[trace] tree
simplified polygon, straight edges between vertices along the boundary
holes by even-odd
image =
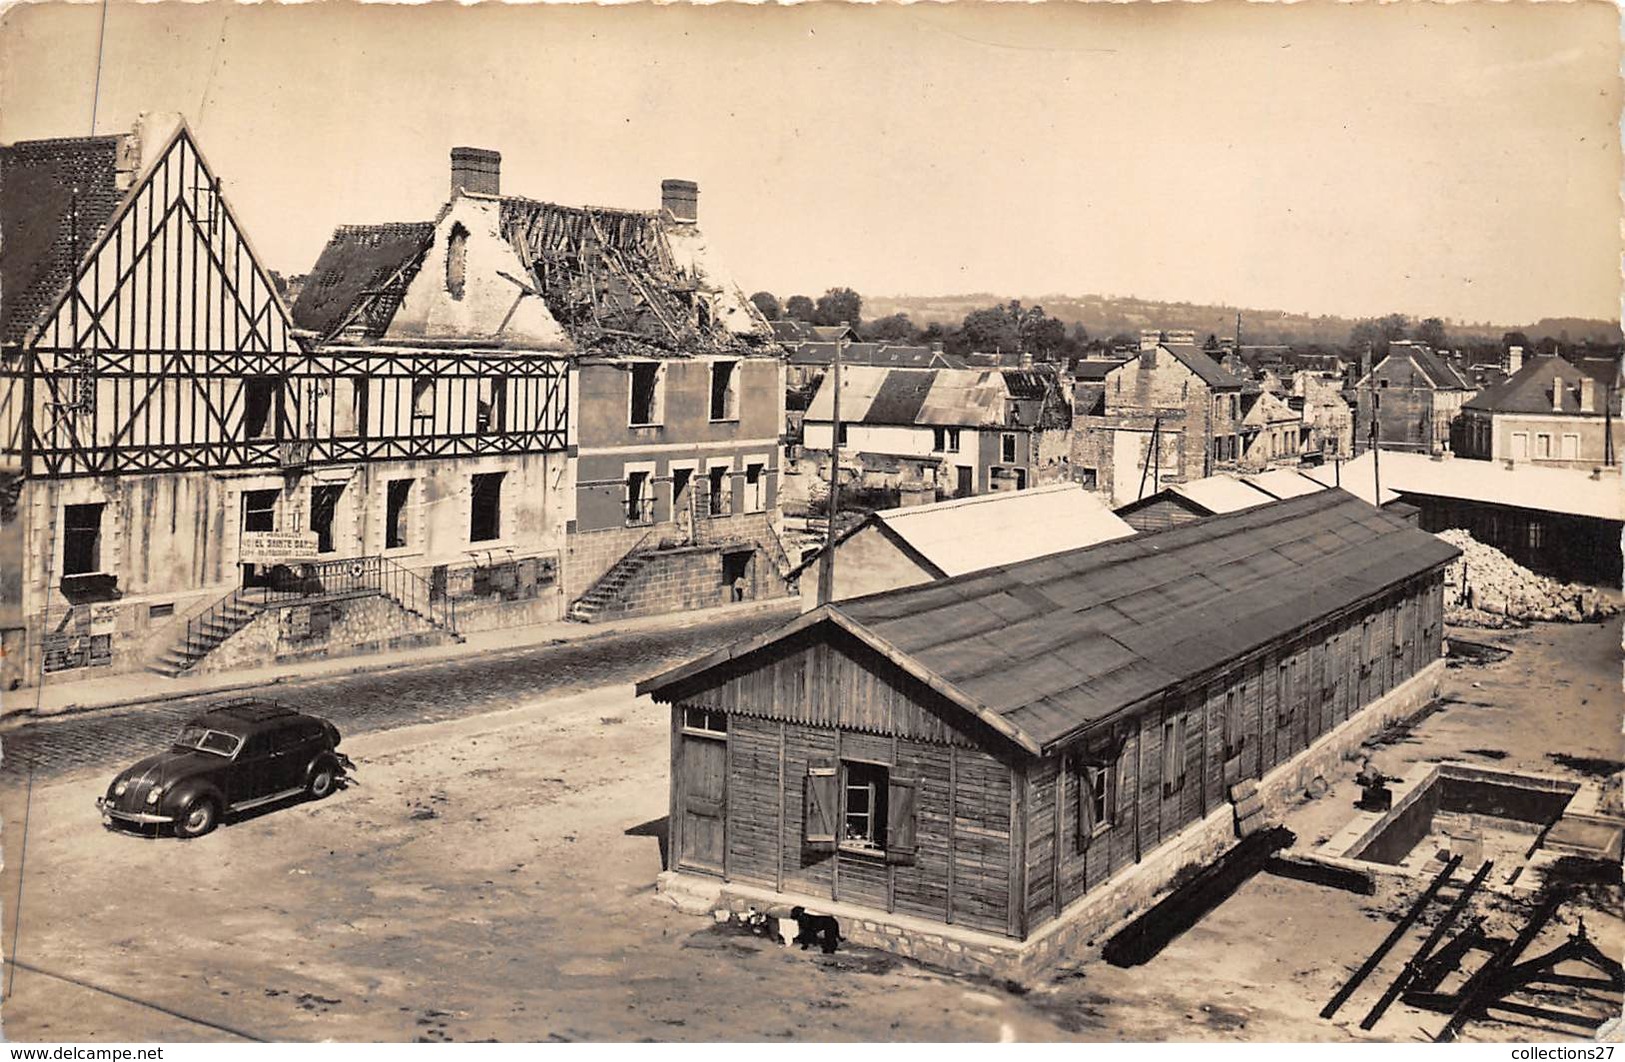
[[[1436,317],[1429,317],[1419,322],[1414,329],[1413,338],[1435,350],[1440,350],[1444,349],[1448,340],[1444,322]]]
[[[813,301],[805,295],[793,295],[783,305],[783,318],[805,322],[809,322],[813,320],[815,309]]]
[[[765,291],[758,291],[750,296],[750,300],[768,321],[776,321],[781,318],[782,310],[778,299],[772,293]]]
[[[1410,325],[1410,319],[1402,314],[1391,314],[1381,318],[1364,319],[1356,323],[1350,333],[1349,346],[1356,357],[1363,354],[1365,348],[1369,343],[1373,356],[1373,364],[1387,354],[1389,343],[1405,338]]]
[[[1061,321],[1048,315],[1038,306],[1024,308],[1018,300],[1007,304],[976,310],[966,316],[960,329],[949,341],[949,348],[955,353],[1023,353],[1032,355],[1037,360],[1052,360],[1069,351],[1069,341],[1065,326]],[[1087,340],[1087,333],[1081,333],[1083,340],[1075,345],[1079,347]]]
[[[1511,331],[1503,334],[1502,341],[1502,349],[1508,349],[1513,346],[1517,346],[1529,351],[1533,346],[1526,334],[1521,331]]]
[[[918,331],[909,317],[902,313],[896,313],[876,320],[867,324],[863,330],[865,337],[872,340],[895,342],[911,342],[917,339]]]
[[[818,299],[812,314],[812,322],[817,325],[830,326],[846,323],[855,329],[861,321],[861,297],[851,288],[842,287],[830,289]]]

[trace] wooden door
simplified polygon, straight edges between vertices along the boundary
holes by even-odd
[[[725,740],[685,733],[681,739],[682,851],[680,859],[682,866],[722,873],[724,860],[727,744]]]

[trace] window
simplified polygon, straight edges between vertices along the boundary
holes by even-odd
[[[1564,433],[1561,439],[1561,457],[1566,460],[1578,460],[1580,456],[1580,436],[1575,433]]]
[[[760,513],[766,509],[766,485],[765,466],[760,463],[748,463],[745,469],[745,511],[749,513]]]
[[[693,470],[689,468],[674,467],[671,471],[672,493],[672,511],[674,520],[690,506]]]
[[[412,387],[412,415],[414,419],[432,419],[434,412],[435,390],[435,381],[429,377],[418,377],[413,380]]]
[[[472,476],[471,495],[470,542],[490,541],[500,538],[501,529],[501,495],[504,472],[476,473]]]
[[[253,532],[267,532],[276,530],[276,508],[279,491],[274,489],[267,490],[252,490],[243,492],[243,513],[242,530]]]
[[[1529,520],[1527,527],[1527,541],[1530,549],[1539,549],[1543,544],[1543,526],[1538,520]]]
[[[174,614],[175,606],[173,602],[155,603],[148,606],[148,621],[171,618]]]
[[[1529,441],[1529,436],[1527,432],[1514,432],[1511,436],[1511,457],[1516,461],[1528,459]]]
[[[736,370],[738,362],[730,361],[716,361],[711,364],[710,393],[710,419],[714,421],[737,419]]]
[[[886,844],[886,828],[887,768],[876,764],[851,762],[844,764],[843,793],[844,797],[841,847],[872,851],[884,851]]]
[[[406,547],[409,539],[408,504],[414,480],[409,479],[390,480],[387,489],[385,543],[386,549],[397,549]]]
[[[631,368],[629,426],[646,426],[659,424],[662,420],[661,398],[662,366],[656,362],[633,362]],[[722,419],[713,415],[713,419]]]
[[[933,428],[933,452],[958,453],[960,449],[960,428]]]
[[[466,266],[468,231],[459,223],[453,225],[448,240],[445,268],[445,285],[447,293],[455,300],[461,300],[465,294],[466,280]]]
[[[1163,773],[1163,795],[1168,796],[1180,791],[1185,784],[1187,769],[1186,736],[1186,716],[1180,715],[1165,720],[1163,724],[1162,747]]]
[[[342,485],[324,485],[311,488],[309,526],[317,535],[317,553],[330,553],[336,550],[333,532],[334,519],[337,503],[344,489]]]
[[[276,380],[271,377],[251,377],[244,380],[243,397],[244,406],[243,421],[246,435],[250,440],[276,437],[279,418],[275,414],[277,395]]]
[[[1087,490],[1096,490],[1098,485],[1098,469],[1090,467],[1083,467],[1078,470],[1078,480],[1081,486]]]
[[[71,576],[98,573],[101,569],[101,523],[104,506],[99,504],[65,505],[63,516],[63,552],[62,575]]]
[[[1001,460],[1005,463],[1015,463],[1017,459],[1017,435],[1007,433],[1002,435],[1001,442]]]
[[[725,735],[727,731],[727,717],[724,713],[708,709],[684,706],[683,711],[683,730],[708,735]]]
[[[1115,819],[1117,769],[1115,764],[1097,762],[1101,756],[1077,757],[1073,760],[1070,782],[1075,794],[1075,822],[1074,837],[1078,852],[1083,851],[1095,837],[1111,827]]]
[[[1535,450],[1534,457],[1537,459],[1548,459],[1552,456],[1551,449],[1551,435],[1547,433],[1537,433],[1535,437]]]
[[[838,425],[837,432],[837,445],[844,446],[848,444],[848,424],[843,422]]]
[[[336,403],[335,414],[335,433],[342,437],[366,437],[368,379],[364,376],[354,376],[346,379],[349,396],[349,403]]]
[[[644,470],[628,472],[625,486],[626,522],[629,526],[653,523],[654,500],[651,488],[651,472]]]
[[[482,433],[502,433],[507,431],[507,380],[502,376],[479,380],[476,416],[476,431]]]
[[[1278,667],[1277,712],[1277,727],[1285,728],[1292,724],[1295,715],[1297,678],[1297,660],[1283,661]]]
[[[729,468],[725,465],[707,468],[708,488],[708,515],[715,517],[725,515],[729,499],[726,498]]]
[[[1226,760],[1234,759],[1240,755],[1246,744],[1246,735],[1242,717],[1243,700],[1240,689],[1226,690],[1224,714],[1222,721],[1222,734]]]

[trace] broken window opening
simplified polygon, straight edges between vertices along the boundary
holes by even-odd
[[[635,362],[631,366],[629,426],[650,426],[661,423],[660,388],[663,367],[658,362]]]
[[[242,530],[252,532],[268,532],[277,530],[276,523],[276,506],[280,492],[274,489],[245,491],[243,495],[243,515]]]
[[[711,421],[737,420],[736,370],[738,363],[734,361],[714,361],[711,366],[710,417]]]
[[[413,419],[432,419],[434,412],[435,390],[435,383],[432,377],[416,377],[412,383],[412,395],[411,400]]]
[[[724,515],[726,499],[727,476],[730,470],[727,466],[707,468],[708,486],[708,514],[714,517]]]
[[[727,716],[722,712],[708,709],[685,706],[683,710],[683,730],[709,736],[725,736],[727,732]]]
[[[445,288],[453,300],[460,300],[464,297],[466,282],[466,264],[468,232],[459,222],[452,226],[448,241],[445,270]]]
[[[765,466],[760,463],[751,463],[746,465],[745,482],[745,511],[751,513],[760,513],[766,510],[766,485]]]
[[[101,569],[101,524],[104,504],[72,504],[64,506],[63,523],[63,551],[62,576],[72,576],[100,573]]]
[[[333,533],[333,526],[337,503],[344,489],[343,485],[323,485],[312,488],[310,502],[310,529],[317,534],[317,553],[331,553],[337,551]]]
[[[492,541],[499,538],[501,529],[501,489],[505,473],[501,472],[475,473],[472,478],[471,499],[470,542]]]
[[[494,377],[479,380],[476,415],[476,431],[480,433],[503,433],[507,431],[507,381],[505,377]]]
[[[653,522],[654,508],[653,492],[650,488],[652,476],[650,472],[643,470],[628,472],[625,486],[626,494],[626,521],[629,526],[648,524]]]
[[[414,481],[410,479],[400,479],[390,481],[387,488],[385,549],[398,549],[407,547],[409,530],[408,505]]]
[[[1003,434],[1001,442],[1001,460],[1008,464],[1015,463],[1017,459],[1017,437],[1013,434]]]
[[[247,438],[255,440],[276,436],[280,417],[274,417],[276,401],[276,379],[271,377],[250,377],[244,380],[243,391],[244,410],[243,421]]]

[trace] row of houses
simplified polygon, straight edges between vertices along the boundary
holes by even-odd
[[[447,198],[430,220],[337,228],[290,307],[260,259],[192,132],[178,117],[146,116],[128,134],[15,143],[0,152],[0,439],[0,540],[27,563],[0,575],[0,630],[8,688],[54,671],[155,669],[164,673],[298,658],[341,649],[442,640],[497,625],[656,611],[787,593],[788,564],[775,521],[784,436],[784,363],[771,329],[712,254],[698,225],[696,185],[670,179],[651,209],[572,208],[503,192],[498,152],[454,148]]]

